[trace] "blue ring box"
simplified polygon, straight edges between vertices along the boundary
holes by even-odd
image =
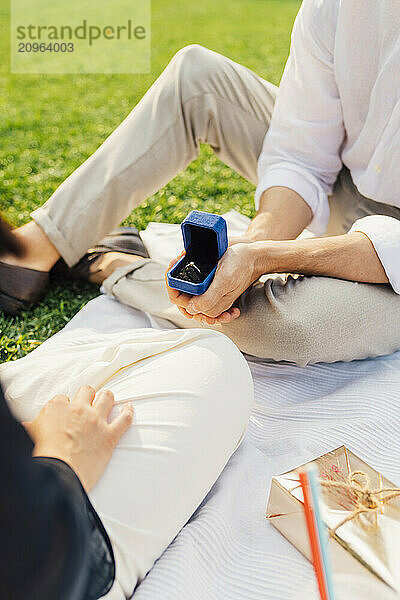
[[[192,295],[201,295],[207,290],[213,279],[219,259],[223,256],[228,246],[226,221],[223,217],[211,213],[194,210],[184,219],[181,225],[182,234],[186,253],[167,273],[167,280],[170,287]],[[203,265],[204,280],[197,283],[182,279],[178,276],[183,268],[191,262]]]

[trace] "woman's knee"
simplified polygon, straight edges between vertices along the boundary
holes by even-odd
[[[219,406],[217,411],[222,421],[216,427],[231,428],[240,438],[246,428],[254,397],[252,376],[248,364],[234,343],[226,336],[219,332],[208,330],[206,344],[213,354],[213,361],[212,372],[206,372],[202,375],[211,382],[212,403]]]

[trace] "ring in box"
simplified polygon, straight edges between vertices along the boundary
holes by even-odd
[[[185,219],[181,225],[182,234],[186,253],[167,273],[167,279],[169,287],[194,295],[200,295],[204,293],[212,282],[218,262],[228,247],[226,222],[223,217],[210,213],[194,210]]]

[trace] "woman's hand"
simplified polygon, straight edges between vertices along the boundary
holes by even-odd
[[[130,404],[124,406],[119,415],[110,423],[108,421],[111,410],[114,405],[114,397],[111,391],[106,390],[99,392],[95,398],[95,390],[89,386],[82,386],[72,401],[65,395],[57,395],[44,406],[34,421],[23,424],[32,438],[35,444],[33,456],[42,456],[58,458],[69,464],[74,470],[86,491],[90,490],[101,476],[109,460],[118,441],[133,422],[133,410]]]
[[[207,291],[199,296],[191,296],[172,289],[167,285],[169,298],[187,318],[193,318],[199,321],[204,321],[209,324],[222,323],[228,323],[240,316],[240,309],[232,306],[235,301],[259,276],[255,267],[255,255],[253,251],[253,244],[239,242],[230,246],[219,262],[213,281]],[[178,259],[170,263],[168,269],[172,267]]]

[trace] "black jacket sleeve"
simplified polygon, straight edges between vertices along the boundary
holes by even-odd
[[[0,532],[0,566],[1,596],[10,600],[93,600],[101,597],[111,588],[115,575],[115,562],[110,541],[75,472],[66,463],[54,458],[31,458],[33,443],[23,427],[12,416],[0,389]]]

